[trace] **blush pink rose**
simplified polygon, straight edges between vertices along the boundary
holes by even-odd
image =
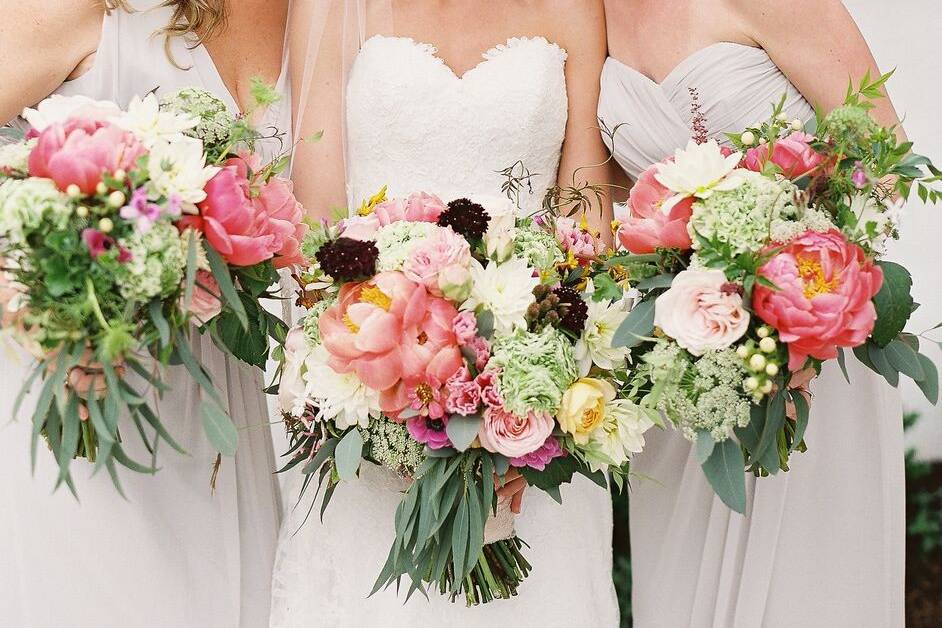
[[[64,122],[50,125],[38,135],[36,147],[31,151],[28,162],[30,176],[52,179],[59,189],[65,191],[68,186],[75,185],[86,195],[93,194],[104,173],[113,174],[118,170],[129,170],[146,150],[133,135],[109,123],[84,119],[71,119]]]
[[[282,268],[305,263],[300,251],[300,244],[308,230],[308,225],[303,221],[304,215],[303,207],[294,196],[292,182],[279,177],[274,177],[258,187],[253,203],[258,213],[267,220],[267,226],[262,229],[276,238],[273,245],[278,247],[274,261],[275,268]]]
[[[728,283],[725,274],[718,270],[684,270],[675,277],[670,288],[656,300],[654,323],[668,336],[674,339],[681,347],[698,356],[709,350],[717,350],[727,348],[744,335],[749,326],[750,316],[743,306],[741,291],[737,285]]]
[[[220,314],[222,310],[222,303],[218,297],[220,290],[218,283],[211,272],[201,269],[197,271],[190,303],[189,311],[202,326]]]
[[[230,264],[236,266],[250,266],[272,258],[283,244],[271,230],[268,219],[257,210],[251,198],[249,182],[247,178],[248,166],[242,158],[229,159],[220,170],[205,186],[206,199],[198,204],[199,215],[185,216],[176,223],[180,229],[193,228],[203,233],[208,243]]]
[[[403,265],[403,274],[412,281],[423,284],[434,296],[442,296],[442,291],[439,285],[439,274],[447,268],[455,266],[469,268],[471,260],[470,246],[467,240],[450,229],[444,228],[439,228],[429,237],[413,248]]]
[[[628,202],[629,216],[618,228],[617,237],[624,248],[634,254],[649,254],[660,248],[672,248],[687,250],[693,245],[687,229],[692,212],[693,198],[686,199],[673,206],[666,215],[662,210],[662,204],[674,195],[655,179],[656,165],[643,173],[631,189]]]
[[[552,417],[545,413],[530,412],[522,417],[513,414],[500,407],[488,407],[484,413],[483,420],[479,433],[479,437],[482,447],[488,451],[501,454],[509,458],[518,458],[538,450],[552,433],[555,423]]]
[[[769,144],[763,144],[747,150],[743,163],[747,169],[760,172],[766,163],[770,161],[781,168],[784,176],[790,179],[795,179],[807,174],[819,166],[825,158],[815,151],[810,145],[815,137],[801,131],[795,131],[789,135],[776,141],[770,152]]]
[[[837,347],[855,347],[866,341],[874,327],[876,311],[871,299],[880,291],[883,279],[882,270],[869,259],[858,245],[848,242],[839,231],[833,229],[827,233],[807,232],[796,238],[759,269],[759,275],[771,281],[777,290],[757,284],[753,292],[753,309],[760,318],[778,331],[782,341],[788,344],[790,369],[794,371],[802,367],[809,356],[821,360],[837,358]]]

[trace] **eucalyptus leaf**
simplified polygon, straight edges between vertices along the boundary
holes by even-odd
[[[928,401],[934,405],[938,403],[939,397],[939,386],[940,382],[938,369],[931,359],[920,353],[918,358],[926,376],[921,380],[916,382]]]
[[[837,362],[844,377],[847,383],[850,384],[851,382],[848,372],[846,364],[846,357],[843,348],[839,347],[837,349]]]
[[[249,325],[247,315],[242,302],[234,285],[231,278],[228,266],[215,249],[207,244],[204,248],[211,271],[218,284],[223,297],[240,321],[244,329],[248,329]]]
[[[632,348],[642,343],[654,330],[655,300],[647,300],[639,303],[634,307],[615,333],[612,342],[612,347],[627,347]]]
[[[338,474],[341,480],[348,481],[354,480],[360,467],[363,451],[364,442],[358,428],[354,427],[341,439],[336,448],[334,455]]]
[[[908,344],[898,339],[894,339],[884,350],[886,356],[892,366],[899,372],[906,375],[917,382],[922,380],[927,376],[919,359],[916,351]]]
[[[892,386],[897,387],[899,383],[899,372],[890,362],[886,354],[885,350],[873,342],[868,342],[867,347],[867,351],[871,362],[877,370]]]
[[[798,447],[803,440],[810,418],[810,409],[808,401],[804,394],[794,389],[790,394],[796,413],[795,430],[793,440],[792,450]]]
[[[197,249],[198,243],[195,231],[191,229],[187,232],[188,237],[187,246],[187,257],[184,284],[183,307],[184,311],[190,311],[197,270]],[[152,304],[156,302],[160,302],[155,300]],[[166,345],[167,341],[162,343]]]
[[[220,454],[231,457],[235,455],[238,444],[238,432],[229,414],[224,411],[221,406],[211,399],[203,399],[200,405],[200,416],[208,440],[212,447]]]
[[[715,447],[716,443],[709,431],[703,430],[697,431],[697,437],[695,445],[696,449],[696,455],[698,462],[702,465],[709,459],[712,454]]]
[[[459,495],[459,499],[455,517],[454,527],[451,541],[452,547],[452,562],[456,581],[465,578],[465,559],[468,552],[470,528],[470,517],[469,506],[466,495]]]
[[[478,335],[485,338],[490,338],[494,332],[494,314],[489,310],[482,310],[476,317],[477,323]]]
[[[911,294],[912,280],[910,273],[902,266],[893,262],[881,261],[876,264],[883,270],[884,279],[881,288],[873,300],[877,313],[877,319],[871,335],[873,342],[883,348],[899,335],[915,308],[915,304]]]
[[[456,414],[451,416],[446,427],[446,433],[453,446],[457,451],[462,452],[466,451],[477,437],[480,430],[482,419],[479,415],[465,416]]]
[[[639,290],[644,291],[659,288],[669,288],[674,280],[675,276],[674,274],[661,274],[639,281],[635,287]]]
[[[716,493],[727,506],[736,512],[743,514],[746,506],[744,461],[740,445],[732,438],[718,443],[710,457],[702,466],[704,473]]]

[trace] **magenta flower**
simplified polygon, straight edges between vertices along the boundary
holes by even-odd
[[[541,447],[537,450],[523,456],[510,459],[511,466],[516,467],[529,467],[539,471],[544,471],[547,465],[554,459],[566,455],[564,451],[555,437],[549,436]]]
[[[92,258],[96,259],[100,256],[112,250],[115,244],[114,239],[98,230],[91,228],[87,228],[82,231],[81,238],[88,249]]]
[[[851,176],[851,181],[857,189],[862,189],[868,185],[868,178],[861,162],[857,161],[854,166],[854,170]]]
[[[420,416],[409,419],[406,423],[407,430],[414,440],[418,442],[426,445],[431,449],[439,449],[452,446],[446,432],[446,428],[448,420],[447,415],[437,419],[433,419],[428,417]]]
[[[120,217],[129,221],[134,221],[139,232],[144,233],[148,231],[156,220],[160,217],[161,212],[161,208],[156,204],[149,202],[146,191],[142,186],[133,192],[130,202],[120,210]]]

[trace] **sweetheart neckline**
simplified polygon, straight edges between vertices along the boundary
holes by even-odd
[[[418,41],[411,37],[376,34],[365,40],[360,50],[373,40],[381,40],[402,41],[411,43],[414,48],[425,54],[430,60],[435,61],[456,80],[461,82],[477,72],[489,62],[499,57],[501,53],[511,49],[520,44],[535,42],[544,44],[548,48],[558,50],[565,58],[566,50],[556,43],[549,41],[545,36],[513,36],[506,39],[503,43],[499,43],[489,48],[481,53],[481,61],[459,75],[438,53],[437,47],[432,44]]]
[[[631,66],[612,56],[608,57],[606,64],[610,61],[640,77],[650,84],[659,88],[663,88],[672,78],[688,64],[697,59],[701,56],[714,49],[725,46],[730,46],[742,48],[749,50],[760,51],[767,54],[761,47],[753,46],[737,42],[725,41],[720,41],[708,45],[695,50],[684,57],[659,81],[654,79],[635,67]]]

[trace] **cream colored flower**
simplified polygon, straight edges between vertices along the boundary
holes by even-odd
[[[607,381],[591,378],[583,378],[578,380],[564,393],[560,408],[557,414],[557,419],[563,431],[572,435],[577,444],[584,445],[588,443],[594,432],[602,426],[606,415],[606,404],[615,399],[616,393],[615,388]]]
[[[715,191],[734,189],[740,182],[727,176],[736,169],[742,157],[742,153],[733,153],[725,157],[715,139],[699,145],[691,139],[685,149],[677,149],[673,160],[659,163],[656,167],[655,179],[675,194],[665,202],[660,209],[666,216],[674,206],[681,201],[692,196],[700,199],[707,198]]]
[[[534,300],[533,290],[539,282],[539,277],[534,277],[533,269],[522,259],[513,257],[503,264],[491,263],[484,267],[477,260],[473,260],[470,267],[472,279],[471,296],[461,308],[465,310],[475,310],[479,308],[493,312],[496,333],[508,334],[516,328],[526,327],[525,317],[527,309]]]

